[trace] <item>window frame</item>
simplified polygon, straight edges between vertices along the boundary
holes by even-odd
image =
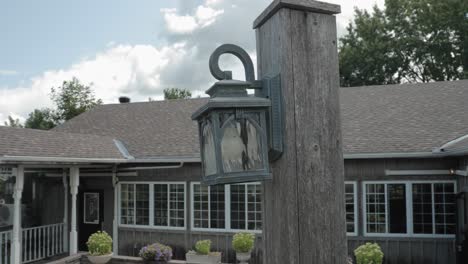
[[[192,231],[203,232],[226,232],[231,233],[244,232],[248,232],[257,234],[261,234],[263,229],[261,230],[237,229],[231,229],[231,185],[228,184],[224,185],[225,209],[225,228],[206,228],[194,227],[194,190],[194,185],[202,183],[199,182],[190,182],[190,212],[191,216],[190,227]],[[210,195],[210,191],[208,191],[208,223],[210,223],[211,214]],[[246,201],[245,199],[246,207],[245,205],[246,217],[246,226],[248,226],[248,220],[247,191],[247,187],[245,190]],[[257,185],[255,184],[263,185],[259,182],[249,182],[247,183],[238,183],[241,185]],[[262,228],[263,226],[263,203],[262,201]],[[262,200],[263,198],[263,190],[262,192]]]
[[[358,234],[358,198],[357,181],[345,181],[345,186],[346,188],[346,184],[351,184],[353,187],[353,197],[354,215],[354,232],[346,232],[347,236],[357,236]],[[346,197],[345,198],[345,216],[346,214]],[[345,218],[345,225],[347,229],[347,223]],[[345,188],[345,193],[344,195],[346,196],[346,190]]]
[[[456,234],[418,234],[414,233],[413,228],[414,223],[413,220],[413,192],[412,188],[413,184],[427,184],[450,183],[454,185],[454,194],[456,195],[458,188],[456,180],[402,180],[404,181],[396,180],[384,180],[380,181],[362,181],[362,208],[363,230],[363,236],[368,237],[398,237],[431,238],[455,238]],[[385,205],[386,231],[385,233],[367,233],[367,220],[366,213],[367,215],[366,198],[366,184],[384,184]],[[406,213],[407,233],[388,233],[388,198],[387,185],[390,184],[405,184],[406,202]],[[435,232],[435,222],[433,222],[433,232]],[[434,207],[434,201],[432,201],[432,207]],[[434,218],[434,209],[432,212]]]
[[[187,230],[187,183],[184,181],[123,181],[117,183],[118,191],[117,197],[118,201],[118,227],[130,228],[143,229],[168,230]],[[184,227],[179,227],[169,226],[170,220],[170,206],[168,206],[168,226],[154,225],[154,184],[166,184],[168,187],[168,193],[167,191],[168,199],[168,205],[170,202],[170,185],[175,184],[184,185]],[[123,224],[121,222],[121,188],[122,184],[142,184],[149,185],[149,225]]]

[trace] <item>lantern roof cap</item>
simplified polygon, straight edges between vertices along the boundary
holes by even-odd
[[[253,83],[247,81],[233,80],[220,80],[222,81],[215,82],[206,92],[206,94],[210,95],[210,97],[247,97],[247,90],[252,84]]]
[[[255,96],[251,95],[236,97],[218,97],[210,98],[208,102],[196,111],[191,116],[192,120],[197,120],[199,117],[204,115],[214,109],[227,109],[232,108],[230,109],[239,108],[263,108],[270,107],[271,103],[269,99]]]

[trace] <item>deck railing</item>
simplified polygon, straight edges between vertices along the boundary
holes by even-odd
[[[6,231],[0,232],[0,263],[10,263],[11,249],[11,242],[12,232],[13,231],[10,230]]]
[[[63,240],[64,224],[62,223],[55,224],[22,229],[22,262],[27,263],[40,260],[48,257],[64,253],[64,242]]]

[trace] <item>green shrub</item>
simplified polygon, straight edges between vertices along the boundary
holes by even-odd
[[[384,255],[380,247],[377,243],[366,243],[366,244],[359,246],[356,250],[355,248],[354,253],[356,257],[357,264],[381,264],[383,261],[383,257]]]
[[[239,233],[235,234],[232,241],[232,245],[234,250],[239,253],[246,253],[250,252],[253,248],[254,246],[254,242],[255,238],[254,234],[248,233]]]
[[[86,242],[88,249],[90,255],[95,256],[106,255],[112,253],[112,239],[104,230],[103,232],[99,231],[90,236],[88,239],[87,244]]]
[[[211,240],[199,240],[201,241],[197,241],[195,245],[195,250],[197,253],[198,254],[203,255],[207,255],[210,253],[211,245]]]

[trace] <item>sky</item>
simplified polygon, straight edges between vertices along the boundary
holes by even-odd
[[[118,103],[118,96],[129,96],[133,102],[146,101],[150,98],[161,100],[164,88],[176,87],[191,90],[194,96],[202,96],[215,80],[208,71],[208,60],[211,53],[217,46],[226,43],[238,44],[248,51],[255,63],[255,33],[252,27],[253,20],[267,7],[271,0],[141,0],[137,1],[123,0],[84,0],[78,1],[46,0],[36,1],[17,0],[0,2],[0,126],[9,115],[24,121],[32,110],[52,106],[49,96],[51,88],[60,86],[63,81],[76,77],[83,83],[91,86],[97,98],[101,98],[104,103]],[[341,5],[342,13],[337,16],[338,36],[344,35],[347,24],[353,18],[354,7],[370,10],[375,4],[382,8],[384,0],[329,0],[328,2]],[[244,79],[243,72],[240,62],[227,55],[222,55],[220,65],[222,69],[233,70],[233,79]]]

